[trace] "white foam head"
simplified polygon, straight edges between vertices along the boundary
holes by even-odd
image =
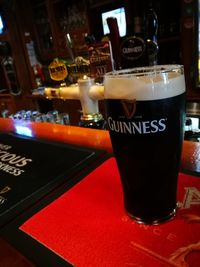
[[[135,99],[141,101],[149,100],[162,99],[176,96],[181,94],[185,92],[185,82],[184,75],[183,66],[179,65],[157,65],[155,66],[147,67],[135,68],[128,70],[124,70],[111,72],[106,74],[104,78],[104,84],[105,88],[104,95],[105,99]]]

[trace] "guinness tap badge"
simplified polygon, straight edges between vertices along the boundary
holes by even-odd
[[[146,49],[146,45],[144,40],[143,39],[139,37],[133,36],[134,37],[130,37],[124,40],[121,45],[121,55],[125,58],[129,60],[135,60],[141,57],[144,53]]]
[[[121,101],[125,115],[127,119],[131,119],[134,115],[136,111],[136,99],[132,99],[134,100],[121,100]]]
[[[49,67],[48,65],[49,72],[51,79],[57,81],[61,81],[65,79],[67,77],[68,73],[66,65],[64,62],[64,61],[58,59],[54,59],[52,63],[50,63]]]

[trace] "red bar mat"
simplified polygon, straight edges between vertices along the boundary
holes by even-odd
[[[178,198],[182,206],[179,210],[175,219],[159,226],[140,225],[136,223],[127,216],[123,207],[123,200],[120,179],[115,160],[116,159],[112,158],[105,162],[87,176],[79,183],[49,205],[36,214],[23,224],[20,229],[30,236],[61,257],[75,266],[87,267],[92,266],[103,266],[116,267],[129,266],[144,267],[148,266],[159,267],[166,266],[199,267],[200,259],[200,179],[196,177],[180,173],[179,178],[179,185]]]

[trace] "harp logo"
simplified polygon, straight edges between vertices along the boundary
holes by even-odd
[[[108,125],[110,130],[115,132],[129,134],[152,134],[165,131],[167,127],[167,118],[160,118],[152,120],[132,120],[136,112],[136,99],[132,100],[121,100],[121,104],[123,109],[123,117],[127,119],[128,120],[122,121],[124,120],[116,120],[109,116],[108,119]]]
[[[123,107],[124,113],[127,119],[131,119],[134,115],[136,111],[136,99],[132,100],[121,100],[122,105]]]

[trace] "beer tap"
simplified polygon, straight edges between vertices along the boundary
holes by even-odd
[[[79,125],[83,127],[98,128],[103,128],[104,120],[102,115],[99,110],[98,100],[104,99],[104,86],[99,84],[95,84],[94,79],[84,75],[83,78],[79,78],[77,84],[73,84],[69,86],[61,86],[58,88],[45,88],[45,94],[46,98],[51,99],[61,99],[65,100],[70,99],[75,99],[80,100],[81,105],[82,109],[82,116],[81,114]]]

